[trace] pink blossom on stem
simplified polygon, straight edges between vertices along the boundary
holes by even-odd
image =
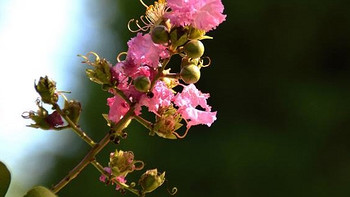
[[[126,183],[127,182],[124,176],[119,176],[115,178],[116,181],[120,183]],[[116,184],[116,190],[119,190],[121,188],[119,184]]]
[[[211,125],[216,119],[216,113],[218,112],[211,112],[211,108],[207,103],[207,99],[209,98],[209,94],[205,94],[201,92],[192,84],[185,86],[182,92],[177,94],[174,98],[174,103],[179,107],[178,111],[182,116],[184,119],[189,120],[187,126],[188,128],[194,125],[202,124],[206,124],[207,126],[211,126]],[[204,111],[202,110],[196,109],[197,106],[203,107]]]
[[[171,12],[167,13],[166,17],[170,19],[171,23],[178,26],[182,26],[191,25],[198,29],[201,29],[207,31],[214,29],[221,23],[225,20],[226,16],[222,14],[224,9],[224,7],[221,0],[168,0],[167,5],[171,8]]]
[[[117,123],[127,112],[129,109],[129,105],[119,96],[117,95],[113,97],[107,99],[107,103],[110,108],[108,116],[109,120],[110,120]]]
[[[106,182],[106,178],[107,178],[103,173],[99,178],[100,181],[104,183]],[[107,167],[104,168],[104,169],[107,173],[111,174],[111,168]]]
[[[134,63],[134,64],[138,66],[143,65],[147,65],[152,67],[155,68],[157,67],[159,63],[159,59],[161,58],[163,59],[169,57],[169,54],[165,46],[157,44],[155,44],[152,40],[150,35],[148,34],[143,35],[140,33],[138,33],[137,36],[128,41],[128,46],[129,48],[127,54],[127,60],[131,59]]]
[[[112,180],[116,181],[120,183],[125,183],[127,182],[124,176],[119,176],[112,179]],[[99,178],[100,181],[104,183],[106,183],[106,180],[107,178],[103,173]],[[111,175],[112,173],[112,171],[110,167],[105,167],[104,169],[107,173]],[[121,188],[119,184],[116,184],[116,190],[119,190]],[[112,183],[113,185],[113,182]]]
[[[152,97],[148,97],[147,95],[143,95],[140,100],[139,102],[139,106],[144,106],[148,107],[148,110],[152,112],[157,113],[159,107],[166,107],[170,105],[174,95],[173,91],[167,87],[163,81],[157,81],[152,91],[153,94]]]

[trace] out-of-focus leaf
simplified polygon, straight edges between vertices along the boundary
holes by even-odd
[[[25,194],[24,197],[57,197],[52,191],[42,186],[37,186],[35,187],[34,187]]]
[[[0,196],[5,196],[6,193],[9,187],[11,179],[11,175],[7,167],[0,161]]]

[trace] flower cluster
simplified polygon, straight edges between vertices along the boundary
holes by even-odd
[[[165,180],[165,172],[160,173],[157,169],[147,170],[138,180],[139,190],[134,182],[127,184],[126,176],[134,171],[143,169],[144,163],[138,160],[134,160],[134,152],[118,150],[110,154],[107,168],[96,161],[96,155],[110,142],[119,143],[121,139],[126,139],[128,134],[124,130],[133,119],[139,122],[149,130],[149,134],[168,139],[175,139],[184,138],[192,126],[199,125],[206,125],[210,127],[216,119],[217,112],[213,111],[207,100],[211,96],[207,93],[202,93],[195,85],[201,77],[201,70],[211,64],[210,57],[204,56],[205,48],[201,40],[213,38],[206,35],[207,32],[214,29],[225,20],[221,0],[159,0],[148,6],[141,0],[139,1],[147,8],[145,15],[140,17],[142,24],[132,18],[127,25],[130,31],[137,32],[136,36],[128,41],[128,50],[119,54],[117,58],[118,62],[114,66],[106,60],[101,58],[94,52],[90,52],[85,56],[81,56],[90,67],[85,72],[91,81],[101,85],[103,89],[113,95],[106,100],[109,107],[109,113],[102,115],[107,121],[110,130],[102,140],[97,143],[93,140],[80,128],[79,123],[82,107],[78,101],[67,99],[62,91],[56,91],[56,83],[47,77],[41,78],[35,87],[40,96],[37,102],[38,110],[23,113],[23,118],[32,119],[35,123],[28,126],[48,130],[61,130],[70,128],[92,148],[81,162],[64,178],[52,188],[52,193],[56,193],[81,172],[89,164],[91,164],[102,174],[99,180],[107,184],[116,185],[116,189],[122,192],[129,191],[143,197],[163,184]],[[142,117],[146,113],[150,113],[155,117],[153,122],[149,121]],[[170,60],[174,57],[181,59],[181,63],[172,65]],[[64,97],[64,108],[59,107],[58,101],[60,97]],[[178,130],[185,124],[184,134],[179,134]],[[43,104],[51,106],[52,113],[45,109]],[[138,29],[134,30],[130,27],[134,21]],[[89,55],[95,56],[95,60],[90,60]],[[171,194],[177,193],[175,187]],[[179,72],[172,72],[172,70],[179,70]]]
[[[146,107],[148,111],[154,113],[158,121],[151,125],[154,129],[157,125],[157,130],[151,129],[151,133],[157,133],[159,136],[171,139],[177,139],[173,136],[182,137],[174,131],[182,125],[179,121],[183,121],[187,123],[187,130],[192,126],[202,124],[209,126],[216,120],[216,112],[212,112],[210,107],[207,103],[209,95],[198,90],[194,84],[200,79],[200,69],[208,65],[204,65],[204,60],[209,59],[208,57],[203,57],[204,51],[204,45],[200,40],[211,37],[205,36],[206,32],[217,27],[226,17],[222,14],[223,6],[220,0],[160,0],[153,5],[147,7],[146,15],[140,18],[145,24],[145,28],[139,25],[136,19],[139,33],[128,42],[128,51],[121,53],[118,57],[118,63],[114,66],[110,68],[111,76],[111,84],[115,84],[109,90],[114,96],[107,99],[107,103],[110,108],[108,116],[109,120],[116,123],[125,115],[132,105],[134,105],[136,115],[141,116],[142,107]],[[166,69],[171,57],[178,54],[182,59],[179,73],[171,73],[171,68]],[[181,92],[177,92],[173,89],[178,86],[183,88]],[[166,115],[165,114],[172,110],[172,116]],[[122,55],[126,55],[124,60],[119,59]],[[168,126],[159,124],[169,124],[174,126]],[[179,118],[174,119],[175,116]],[[146,18],[148,23],[145,22]]]

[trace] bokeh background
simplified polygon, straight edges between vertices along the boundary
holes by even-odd
[[[119,148],[133,151],[138,159],[145,161],[147,169],[156,168],[167,173],[168,187],[176,186],[179,190],[176,196],[231,196],[236,197],[263,196],[270,197],[291,196],[344,197],[350,195],[350,23],[349,6],[345,0],[288,0],[284,1],[264,0],[223,0],[227,20],[215,30],[209,33],[215,40],[205,40],[206,54],[211,57],[213,64],[202,71],[202,78],[197,84],[198,88],[211,94],[209,102],[218,113],[218,120],[209,128],[202,126],[193,127],[186,139],[173,141],[149,136],[147,130],[135,122],[128,129],[128,139],[122,142]],[[144,7],[136,0],[117,0],[81,1],[67,2],[59,13],[54,13],[52,17],[67,17],[68,26],[57,27],[57,23],[52,24],[51,13],[44,10],[58,10],[57,6],[38,1],[30,1],[26,4],[38,3],[40,10],[38,17],[28,21],[29,25],[10,38],[28,40],[27,30],[36,30],[31,24],[46,17],[43,28],[62,32],[63,41],[55,42],[54,56],[45,64],[61,89],[74,91],[68,97],[80,100],[84,106],[81,127],[96,140],[101,139],[108,130],[101,114],[107,112],[106,99],[109,95],[103,92],[98,85],[91,83],[84,75],[84,67],[76,55],[94,51],[115,63],[118,52],[127,51],[126,42],[135,35],[127,30],[126,25],[129,19],[138,17],[144,13]],[[40,184],[49,187],[65,176],[88,152],[90,148],[69,131],[55,132],[21,129],[22,134],[9,133],[14,124],[29,124],[21,119],[18,113],[15,117],[18,122],[9,125],[1,119],[0,159],[7,163],[15,175],[9,197],[19,196],[32,186]],[[2,81],[1,103],[8,97],[20,104],[22,100],[34,103],[36,95],[19,97],[21,86],[7,88],[13,80],[25,84],[25,92],[34,92],[32,81],[42,75],[43,68],[35,67],[45,55],[33,53],[27,58],[22,58],[31,47],[22,50],[20,41],[16,44],[11,65],[1,63],[1,70],[10,71],[16,64],[18,69],[31,68],[28,73],[34,73],[33,78],[17,79],[11,72],[11,81]],[[99,173],[89,166],[58,194],[63,197],[76,196],[92,197],[99,196],[121,196],[113,188],[98,181]],[[107,164],[108,154],[117,147],[111,144],[97,158],[103,164]],[[168,196],[165,185],[148,196]],[[22,2],[14,0],[1,4],[3,10],[17,13],[10,8],[11,2]],[[28,144],[24,148],[20,141],[25,131]],[[35,15],[37,8],[32,8],[22,19]],[[136,180],[141,173],[130,174],[129,180]],[[6,27],[9,18],[2,18],[0,25]],[[9,109],[2,108],[1,115],[5,119]],[[7,59],[5,47],[0,55],[2,60]],[[13,160],[14,149],[20,156]],[[35,41],[44,41],[40,35]],[[43,42],[58,38],[53,36]],[[154,1],[144,0],[148,5]],[[32,109],[25,105],[23,110]],[[23,4],[19,3],[19,7],[26,8]],[[11,97],[12,92],[19,96]],[[134,196],[128,192],[125,196]],[[29,135],[37,137],[32,139]]]

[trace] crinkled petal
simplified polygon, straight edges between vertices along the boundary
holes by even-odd
[[[187,127],[190,127],[194,125],[203,124],[210,126],[216,120],[216,116],[217,112],[211,112],[211,108],[212,107],[207,104],[207,99],[209,98],[209,94],[205,94],[200,91],[192,84],[189,85],[184,87],[183,91],[175,96],[173,100],[174,100],[175,105],[179,107],[178,111],[182,116],[184,119],[188,120],[188,124]],[[205,110],[200,110],[195,108],[199,106],[201,107]]]
[[[168,0],[168,5],[172,11],[166,14],[166,17],[169,18],[172,24],[179,26],[193,25],[195,28],[200,29],[207,31],[214,29],[225,20],[226,16],[222,14],[224,9],[224,7],[221,0]]]
[[[144,106],[148,107],[148,110],[152,112],[157,113],[159,107],[166,107],[170,105],[172,100],[173,100],[174,94],[172,90],[168,88],[164,82],[162,81],[157,81],[152,91],[153,95],[152,99],[145,95],[142,96],[139,103],[140,106]]]
[[[128,43],[128,47],[129,47],[127,54],[127,58],[133,60],[134,64],[139,66],[142,65],[146,65],[150,66],[154,68],[158,67],[160,57],[161,58],[165,58],[169,57],[169,54],[166,47],[165,46],[153,43],[153,42],[150,35],[148,34],[143,35],[139,32],[136,37],[132,38]]]
[[[108,118],[112,121],[116,123],[126,114],[129,109],[129,105],[120,97],[118,95],[107,99],[107,103],[110,108],[108,116]]]

